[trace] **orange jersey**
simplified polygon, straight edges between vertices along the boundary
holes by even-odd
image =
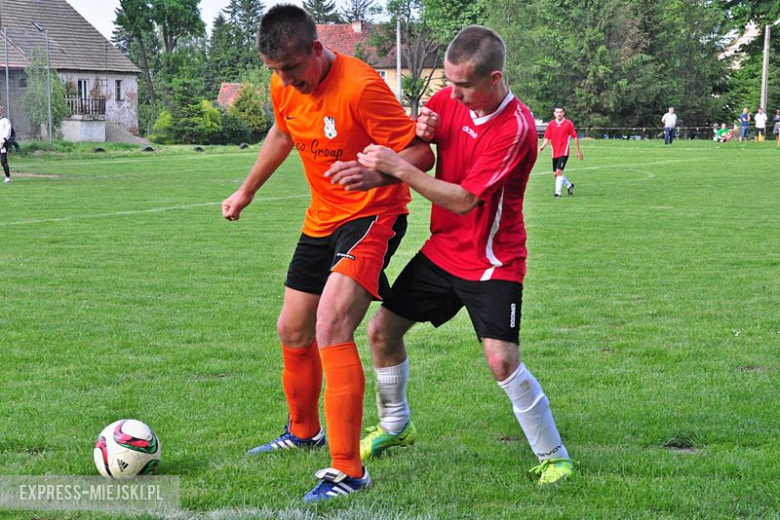
[[[399,152],[411,143],[415,135],[415,124],[406,114],[388,87],[375,70],[356,58],[336,54],[331,70],[314,92],[307,95],[300,94],[292,86],[284,88],[277,74],[272,75],[271,90],[276,127],[291,136],[303,163],[305,173],[311,189],[311,203],[306,213],[303,230],[306,235],[320,237],[329,235],[340,225],[347,221],[368,216],[407,214],[406,206],[411,199],[408,187],[403,183],[366,191],[349,191],[325,178],[324,174],[335,161],[353,161],[368,144],[380,144]]]

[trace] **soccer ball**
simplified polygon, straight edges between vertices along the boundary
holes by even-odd
[[[126,419],[114,422],[105,428],[98,436],[94,451],[94,460],[100,474],[107,478],[116,479],[130,478],[139,475],[156,474],[161,453],[161,445],[155,433],[143,422],[131,419]]]

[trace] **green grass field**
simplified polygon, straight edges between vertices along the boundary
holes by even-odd
[[[575,196],[555,200],[547,152],[540,159],[529,182],[525,206],[530,251],[523,312],[522,357],[544,386],[568,450],[579,463],[576,477],[552,489],[541,488],[525,474],[535,462],[502,390],[493,382],[465,312],[439,330],[420,325],[407,336],[411,362],[410,401],[420,435],[418,444],[369,463],[375,486],[370,491],[318,506],[304,506],[300,499],[315,483],[313,472],[329,463],[327,451],[246,458],[244,451],[279,434],[286,417],[275,323],[282,300],[284,276],[309,198],[298,158],[289,159],[235,224],[222,220],[218,203],[236,189],[255,159],[257,149],[209,148],[202,154],[174,146],[152,154],[123,150],[10,158],[15,179],[0,191],[0,475],[95,475],[92,453],[95,437],[110,421],[131,417],[148,422],[161,437],[163,474],[181,476],[182,518],[543,518],[780,518],[780,414],[778,408],[780,333],[780,152],[773,143],[652,142],[584,141],[585,162],[570,161],[567,173],[577,186]],[[410,231],[390,267],[391,279],[427,238],[428,204],[417,196],[411,206]],[[376,423],[369,355],[364,325],[357,336],[367,373],[364,425]],[[42,512],[36,518],[93,518],[98,514]],[[34,513],[4,511],[2,517],[30,518]]]

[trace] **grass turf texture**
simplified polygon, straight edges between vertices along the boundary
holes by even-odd
[[[0,475],[97,474],[91,458],[96,434],[114,419],[134,418],[147,422],[162,439],[161,473],[181,476],[183,517],[340,518],[610,518],[775,517],[780,512],[778,383],[780,336],[780,243],[777,232],[777,167],[780,155],[773,143],[649,142],[585,141],[583,162],[571,160],[566,173],[577,185],[574,196],[554,200],[548,153],[540,158],[528,185],[525,208],[530,252],[524,297],[522,355],[550,397],[557,422],[571,455],[578,461],[576,477],[552,489],[541,489],[524,474],[535,463],[503,392],[492,380],[465,312],[443,327],[418,326],[409,333],[411,406],[420,435],[417,445],[370,462],[373,490],[317,506],[304,506],[300,499],[315,483],[313,472],[329,463],[327,451],[246,458],[243,452],[280,434],[286,415],[275,327],[287,264],[298,236],[308,193],[297,156],[288,160],[234,224],[221,220],[219,203],[240,185],[258,150],[211,147],[199,155],[184,147],[166,147],[152,155],[134,150],[11,157],[12,170],[58,177],[20,176],[0,190],[0,359]],[[415,196],[408,233],[388,272],[393,279],[427,237],[428,203]],[[364,325],[357,335],[367,375],[364,425],[377,422]],[[40,512],[40,518],[92,518],[99,514]],[[0,512],[0,517],[30,517],[30,513]]]

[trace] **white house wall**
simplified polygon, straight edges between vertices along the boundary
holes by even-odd
[[[59,71],[60,78],[66,83],[70,82],[77,86],[79,80],[87,80],[89,84],[89,98],[104,98],[106,102],[106,120],[120,125],[132,133],[137,135],[138,131],[138,77],[132,74],[105,73],[64,71]],[[115,86],[117,80],[121,81],[121,99],[116,100]]]

